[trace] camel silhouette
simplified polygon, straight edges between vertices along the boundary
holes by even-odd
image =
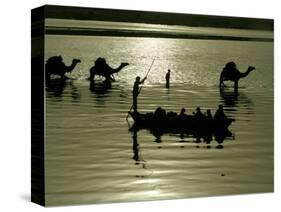
[[[66,66],[61,56],[53,56],[48,59],[45,66],[46,79],[47,83],[49,81],[52,74],[57,75],[58,75],[62,78],[60,79],[67,79],[67,76],[66,78],[65,73],[70,72],[72,72],[76,65],[82,61],[79,59],[74,59],[73,58],[72,63],[70,66]]]
[[[255,70],[255,67],[251,66],[249,66],[247,70],[243,73],[242,73],[236,68],[236,64],[233,62],[228,62],[223,69],[220,76],[220,82],[219,86],[221,87],[224,86],[224,81],[233,81],[234,83],[234,87],[237,92],[238,88],[238,83],[240,79],[245,77],[248,76],[251,71]]]
[[[115,69],[111,67],[107,64],[105,59],[103,58],[99,58],[95,61],[95,65],[91,68],[90,69],[90,75],[89,79],[90,81],[94,81],[95,79],[95,75],[97,75],[102,76],[106,78],[106,81],[110,81],[108,80],[114,81],[113,74],[116,73],[120,72],[125,66],[130,65],[127,63],[122,63]]]

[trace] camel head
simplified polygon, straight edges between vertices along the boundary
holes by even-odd
[[[70,66],[66,66],[65,68],[65,72],[69,72],[73,71],[73,70],[77,64],[81,62],[81,60],[79,59],[74,59],[73,58],[72,63]]]
[[[256,69],[254,68],[256,67],[250,66],[248,67],[248,71],[252,71]]]
[[[81,63],[81,60],[79,59],[73,59],[72,62],[74,64]]]
[[[128,63],[121,63],[121,66],[124,67],[130,64]]]

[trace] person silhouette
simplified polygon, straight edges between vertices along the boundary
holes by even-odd
[[[166,81],[166,88],[169,88],[170,86],[170,74],[171,70],[169,69],[168,68],[168,72],[167,72],[165,77]]]
[[[219,123],[224,123],[224,122],[226,118],[226,114],[225,116],[223,106],[224,105],[220,104],[218,110],[216,112],[214,117],[214,121],[218,122]]]
[[[198,121],[200,121],[205,120],[206,116],[201,112],[201,108],[199,107],[196,108],[196,112],[194,116]]]
[[[139,94],[140,91],[139,86],[141,84],[143,84],[146,79],[146,77],[141,80],[140,81],[140,77],[138,75],[135,80],[132,93],[133,93],[133,111],[136,112],[137,112],[137,98]]]
[[[212,134],[214,128],[213,127],[213,120],[212,115],[210,110],[207,110],[206,121],[206,126],[205,124],[206,128],[204,137],[205,142],[208,144],[211,144],[209,143],[213,140],[212,136],[213,132]]]
[[[183,107],[180,112],[179,116],[184,116],[186,111],[185,107],[184,109]]]
[[[207,120],[213,120],[212,113],[211,115],[211,110],[209,109],[208,108],[206,116]]]
[[[179,120],[182,124],[185,120],[186,122],[187,117],[188,117],[186,113],[186,109],[184,108],[182,108],[179,115],[178,116],[178,122]]]
[[[209,144],[212,140],[212,130],[214,129],[213,122],[213,115],[212,117],[211,111],[212,110],[208,109],[206,115],[206,123],[205,127],[206,125],[205,137],[206,143]]]

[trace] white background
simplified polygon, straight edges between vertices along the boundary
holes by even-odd
[[[278,0],[234,0],[230,1],[224,0],[129,0],[94,0],[86,2],[75,0],[48,1],[34,0],[19,1],[11,0],[2,0],[0,10],[0,50],[1,54],[0,77],[0,170],[0,211],[35,211],[44,210],[43,207],[34,204],[29,201],[30,197],[30,82],[30,9],[45,4],[54,4],[78,6],[143,10],[175,12],[201,14],[236,16],[270,18],[275,18],[275,82],[281,80],[280,75],[280,32],[281,12]],[[60,211],[66,209],[70,211],[105,211],[120,210],[125,212],[130,211],[194,211],[236,211],[278,211],[280,199],[280,133],[278,134],[280,117],[280,86],[276,82],[275,91],[275,193],[269,194],[244,195],[220,197],[199,198],[180,200],[158,201],[132,203],[78,206],[70,207],[55,207],[47,210]]]

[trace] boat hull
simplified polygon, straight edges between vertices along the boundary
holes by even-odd
[[[146,113],[142,114],[137,112],[138,113],[129,113],[134,121],[134,125],[130,129],[130,131],[144,129],[148,129],[152,131],[160,131],[164,133],[173,133],[196,134],[202,134],[200,135],[209,134],[231,134],[228,128],[235,119],[226,118],[222,121],[218,121],[203,119],[205,120],[199,120],[194,116],[190,116],[186,115],[183,117],[177,116],[161,118],[155,118],[152,113]]]

